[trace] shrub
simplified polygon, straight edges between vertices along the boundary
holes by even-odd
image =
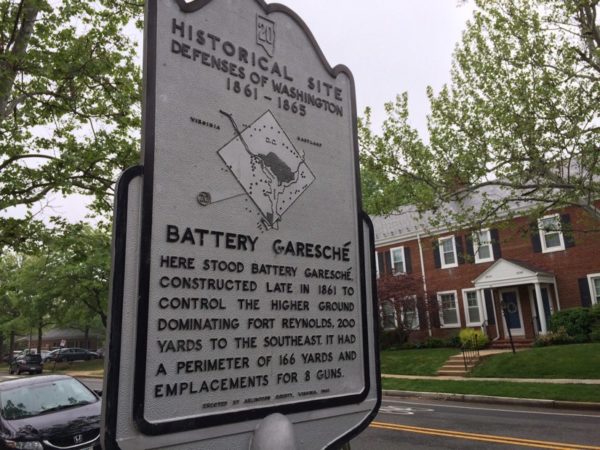
[[[428,337],[423,346],[426,348],[440,348],[445,346],[444,340],[436,338]]]
[[[590,311],[590,332],[589,337],[592,342],[600,342],[600,303],[593,305]]]
[[[569,335],[565,327],[559,327],[556,331],[552,331],[544,335],[539,335],[534,344],[536,346],[545,346],[554,345],[571,344],[576,342],[576,339]]]
[[[591,308],[586,308],[578,307],[559,311],[552,315],[550,322],[550,331],[553,332],[563,331],[576,342],[585,342],[589,340],[589,336],[591,332],[592,319]]]
[[[397,328],[392,330],[381,330],[379,338],[379,346],[381,350],[384,350],[401,347],[406,341],[407,339],[407,335],[402,329]]]
[[[489,342],[489,338],[479,329],[467,328],[463,328],[460,332],[458,336],[463,347],[480,349],[486,347]]]

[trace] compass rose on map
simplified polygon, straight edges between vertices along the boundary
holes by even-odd
[[[229,118],[237,135],[217,152],[235,178],[255,204],[263,216],[267,227],[277,229],[282,216],[315,179],[315,177],[271,112],[267,111],[240,133],[230,114],[220,111]]]

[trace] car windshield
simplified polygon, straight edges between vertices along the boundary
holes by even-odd
[[[48,383],[23,386],[8,390],[0,393],[0,406],[2,416],[7,420],[16,420],[83,405],[95,402],[97,399],[86,387],[76,380],[72,379],[65,379]]]
[[[25,355],[25,361],[28,363],[40,363],[41,361],[41,356],[36,354]]]

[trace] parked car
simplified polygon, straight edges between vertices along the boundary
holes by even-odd
[[[101,400],[96,394],[76,379],[65,375],[51,375],[0,382],[0,449],[55,450],[59,448],[73,450],[100,450],[100,426]]]
[[[36,354],[22,354],[22,355],[12,360],[9,366],[9,374],[20,374],[23,372],[28,372],[29,374],[36,373],[41,374],[43,370],[43,365],[41,356]]]
[[[49,353],[44,360],[44,362],[55,362],[83,360],[98,359],[99,355],[86,349],[78,348],[64,348],[54,350]]]
[[[2,358],[4,362],[9,363],[14,359],[22,355],[23,352],[21,351],[13,351],[12,355],[12,357],[10,353],[5,354],[3,358]]]

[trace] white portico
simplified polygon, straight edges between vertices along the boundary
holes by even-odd
[[[554,274],[539,269],[523,262],[500,258],[472,282],[479,293],[479,298],[484,299],[484,290],[490,289],[494,292],[494,296],[506,310],[505,317],[502,317],[502,310],[496,310],[497,321],[504,324],[505,331],[508,326],[514,336],[525,335],[525,321],[532,320],[539,334],[546,334],[548,330],[548,319],[553,309],[552,296],[555,302],[556,309],[560,309],[556,280]],[[532,307],[527,310],[531,317],[525,317],[522,307],[524,300],[519,293],[523,293],[522,286],[531,286],[527,289]]]

